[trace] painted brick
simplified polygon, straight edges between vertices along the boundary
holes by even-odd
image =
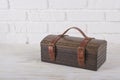
[[[33,33],[35,34],[31,33],[33,34],[29,33],[27,34],[28,40],[29,45],[30,44],[34,44],[35,43],[40,44],[41,40],[49,34],[43,33],[45,34],[41,33],[43,34],[39,34]]]
[[[59,9],[76,9],[85,8],[87,4],[87,0],[49,0],[49,4],[50,8]]]
[[[23,22],[19,23],[11,23],[10,26],[11,30],[10,28],[11,32],[25,33],[46,33],[47,31],[47,24],[36,22],[30,22],[32,23],[28,22]]]
[[[114,23],[89,23],[87,24],[88,28],[87,31],[88,29],[88,33],[104,33],[102,34],[111,33],[120,33],[119,26],[120,28],[120,23],[116,23],[118,22]]]
[[[46,33],[47,31],[47,24],[41,23],[29,23],[31,24],[27,24],[27,32],[32,33]]]
[[[26,13],[23,11],[9,10],[4,10],[0,11],[0,21],[25,21],[26,19]]]
[[[30,19],[30,20],[35,21],[64,21],[65,17],[65,13],[56,11],[50,12],[52,11],[37,12],[39,11],[35,12],[37,11],[29,13]]]
[[[88,8],[93,9],[120,9],[120,0],[88,0]]]
[[[0,9],[8,9],[9,5],[8,7],[8,1],[6,0],[0,0]]]
[[[9,28],[8,24],[4,23],[0,23],[0,33],[3,32],[1,33],[9,32]]]
[[[106,34],[104,35],[106,40],[110,43],[113,43],[120,44],[120,34]]]
[[[12,23],[8,24],[10,25],[10,30],[11,34],[12,32],[21,33],[26,33],[27,31],[27,24],[29,23]]]
[[[106,15],[106,21],[120,21],[120,12],[107,12]]]
[[[10,0],[10,4],[11,8],[20,9],[46,9],[47,7],[47,0]]]
[[[85,11],[83,12],[69,12],[67,13],[67,17],[68,21],[104,21],[104,13],[102,12],[89,11]]]

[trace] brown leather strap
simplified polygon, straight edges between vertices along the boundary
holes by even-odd
[[[50,59],[52,61],[56,60],[55,59],[55,45],[58,40],[63,36],[59,35],[57,37],[50,42],[48,48]]]
[[[86,66],[85,65],[85,48],[87,45],[87,43],[93,38],[85,38],[80,44],[80,45],[77,50],[77,54],[78,64],[82,67]]]
[[[68,28],[62,35],[59,35],[49,43],[48,49],[50,58],[51,61],[55,61],[55,45],[58,40],[66,34],[64,33],[66,33],[71,29],[75,29],[79,31],[84,37],[84,39],[80,44],[80,45],[77,50],[77,55],[78,63],[80,66],[84,66],[85,64],[85,48],[87,44],[91,39],[92,38],[88,38],[81,29],[80,29],[76,27],[70,27],[72,28]]]

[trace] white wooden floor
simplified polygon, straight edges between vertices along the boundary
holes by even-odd
[[[87,70],[71,67],[59,65],[42,62],[41,63],[40,56],[40,50],[39,43],[37,46],[36,44],[32,45],[14,44],[15,45],[9,44],[0,44],[0,80],[120,80],[120,45],[118,44],[109,44],[108,47],[107,60],[103,66],[97,71],[93,71]]]

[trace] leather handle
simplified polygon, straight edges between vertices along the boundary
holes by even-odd
[[[76,27],[71,27],[67,29],[61,36],[63,36],[71,29],[75,29],[79,31],[83,36],[84,38],[88,38],[82,30]]]
[[[53,45],[62,37],[71,29],[75,29],[79,31],[83,36],[85,39],[89,39],[88,38],[82,30],[76,27],[71,27],[69,28],[60,35],[57,36],[51,43],[51,45]]]

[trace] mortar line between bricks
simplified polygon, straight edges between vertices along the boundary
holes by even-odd
[[[30,42],[29,43],[29,38],[27,34],[26,35],[26,40],[25,44],[29,44]]]
[[[8,25],[8,32],[10,33],[11,32],[10,28],[10,24],[6,24]]]
[[[85,24],[86,28],[86,32],[88,35],[88,26],[89,25]]]
[[[10,9],[10,2],[11,1],[7,0],[8,5],[8,9]]]
[[[49,24],[47,22],[46,26],[47,24],[47,28],[46,33],[49,33]]]
[[[47,8],[49,8],[49,0],[47,0]]]
[[[18,9],[14,8],[15,9],[11,8],[10,10],[36,10],[40,11],[38,10],[47,11],[49,10],[52,11],[50,10],[55,11],[120,11],[119,7],[118,9],[92,9],[86,8],[74,9],[53,9],[55,8],[51,9],[50,8],[48,9],[21,9],[23,8]],[[0,10],[9,10],[5,8],[6,9],[2,9],[2,7]]]
[[[28,12],[26,10],[25,14],[26,16],[25,21],[29,21]]]
[[[88,33],[91,34],[109,34],[107,35],[111,34],[114,35],[115,34],[116,35],[120,35],[120,33]]]
[[[88,8],[88,0],[86,0],[86,8]]]
[[[107,22],[106,17],[106,13],[104,11],[104,21]]]
[[[67,21],[67,12],[63,13],[65,14],[65,16],[64,20]]]
[[[28,21],[0,21],[3,22],[31,22],[35,23],[36,22],[44,23],[47,22],[45,23],[50,22],[106,22],[104,21],[73,21],[75,20],[71,21],[73,20],[61,21],[30,21],[26,20]],[[120,21],[105,21],[108,22],[120,22]]]
[[[120,21],[0,21],[0,23],[79,23],[77,22],[82,23],[99,23],[97,22],[102,23],[120,23]]]
[[[67,9],[62,8],[64,9],[59,9],[51,8],[53,9],[49,8],[47,9],[18,9],[21,10],[50,10],[61,11],[59,10],[64,11],[70,10],[71,12],[71,10],[75,11],[80,10],[78,11],[84,10],[82,11],[86,10],[87,11],[92,10],[97,11],[95,10],[100,11],[108,11],[106,10],[113,11],[120,11],[119,7],[117,10],[117,8],[115,9],[98,9],[86,8],[79,8]]]
[[[30,11],[29,10],[33,11],[31,10],[35,11],[33,10],[38,11],[120,11],[120,9],[110,9],[112,10],[106,9],[107,10],[101,9],[15,9],[11,8],[10,10],[21,10],[19,11],[23,10],[26,11],[26,10]],[[6,10],[4,9],[0,9],[1,10]]]

